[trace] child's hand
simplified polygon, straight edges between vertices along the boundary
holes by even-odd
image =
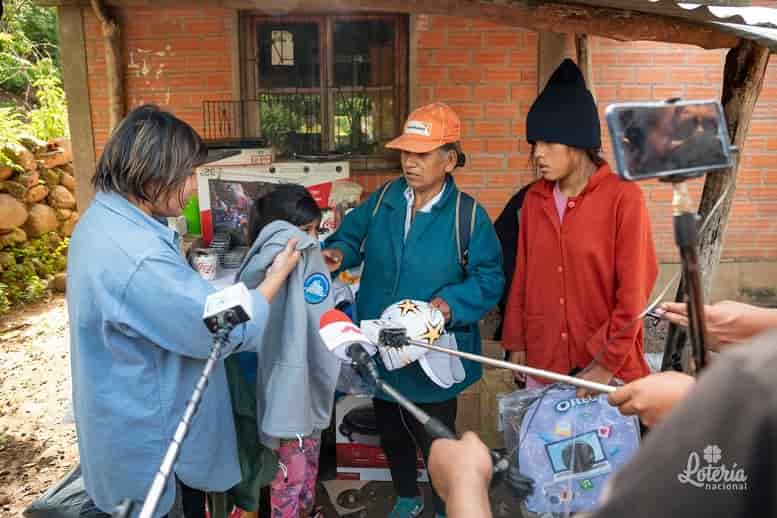
[[[450,323],[451,319],[451,311],[450,307],[447,302],[443,299],[439,297],[436,297],[429,302],[430,306],[439,310],[442,314],[445,320],[445,324]]]

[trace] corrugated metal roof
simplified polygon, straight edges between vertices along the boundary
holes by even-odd
[[[720,5],[712,5],[714,2],[694,3],[688,3],[665,0],[574,0],[566,3],[571,3],[625,10],[629,10],[684,19],[702,23],[717,23],[722,22],[731,24],[769,26],[777,29],[777,9],[762,7],[748,6],[749,2],[715,2]]]
[[[777,9],[751,6],[749,2],[726,1],[698,3],[680,3],[669,0],[574,0],[567,3],[634,11],[677,18],[704,24],[714,25],[743,38],[753,40],[777,53]]]

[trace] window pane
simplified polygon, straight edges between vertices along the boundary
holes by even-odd
[[[383,151],[383,144],[394,136],[395,128],[394,114],[395,24],[394,20],[359,20],[355,21],[337,21],[334,25],[334,88],[332,94],[335,104],[334,138],[336,150],[367,154]]]
[[[259,99],[258,106],[262,137],[275,147],[280,157],[291,157],[295,153],[318,153],[322,151],[321,98],[319,94],[294,93],[262,93]]]
[[[339,21],[334,24],[334,74],[335,86],[388,86],[393,84],[394,78],[394,61],[395,26],[393,20],[365,20],[363,21]]]
[[[385,90],[380,89],[359,92],[348,89],[339,89],[334,93],[335,105],[335,142],[336,150],[342,152],[354,152],[362,154],[381,152],[384,144],[394,136],[395,125],[394,116],[393,89],[389,88]]]
[[[273,23],[262,24],[258,26],[258,44],[259,88],[320,88],[320,60],[319,31],[317,23]]]

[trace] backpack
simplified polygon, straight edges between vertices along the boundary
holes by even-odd
[[[458,190],[456,201],[455,226],[457,230],[456,235],[457,255],[458,261],[462,269],[466,271],[468,260],[469,247],[471,235],[474,229],[477,206],[474,199],[468,194]],[[375,217],[381,205],[383,199],[386,193],[395,180],[390,180],[381,186],[379,195],[376,203],[371,215],[371,219]],[[360,252],[363,254],[367,236],[365,234],[360,247]]]

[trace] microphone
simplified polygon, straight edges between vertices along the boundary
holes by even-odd
[[[339,310],[334,309],[326,312],[321,316],[319,324],[319,333],[326,348],[343,361],[356,361],[351,352],[358,350],[352,346],[358,345],[367,359],[377,353],[377,347],[345,313]]]
[[[455,434],[444,424],[436,418],[429,415],[381,378],[374,361],[371,357],[378,350],[375,346],[359,328],[342,312],[338,310],[329,310],[320,318],[320,334],[327,348],[342,359],[353,362],[360,376],[364,379],[373,382],[377,389],[392,397],[401,407],[407,411],[421,424],[432,439],[456,439]],[[494,475],[500,478],[510,465],[508,459],[491,450]],[[404,329],[395,327],[383,327],[380,321],[369,321],[375,327],[370,333],[384,334],[380,330],[392,329],[397,337],[401,338],[404,334]]]

